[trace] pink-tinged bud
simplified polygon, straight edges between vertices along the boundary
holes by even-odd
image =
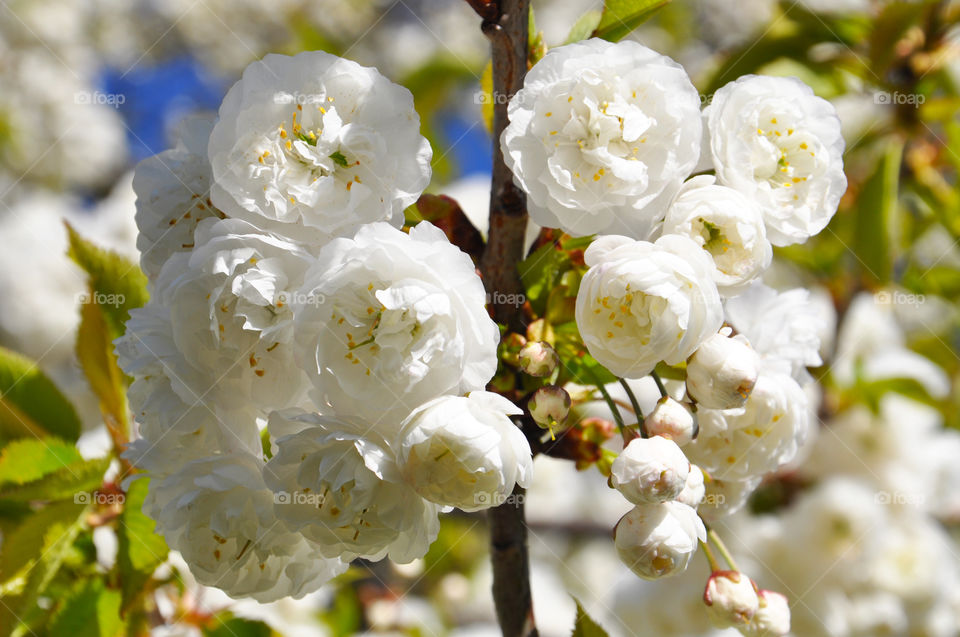
[[[735,571],[716,571],[711,574],[706,585],[703,598],[713,625],[719,628],[735,627],[739,628],[748,626],[756,614],[759,608],[759,600],[754,583],[745,574]]]
[[[559,364],[559,356],[552,346],[545,342],[539,341],[527,343],[519,352],[519,366],[521,370],[529,375],[536,377],[546,377],[551,375]]]
[[[777,592],[761,589],[758,593],[759,607],[750,624],[743,632],[748,635],[759,637],[782,637],[790,632],[790,611],[787,597]]]
[[[644,420],[644,430],[648,436],[661,436],[672,440],[677,444],[682,446],[692,441],[698,433],[698,424],[695,416],[687,406],[667,396],[660,399],[654,409]]]
[[[726,409],[740,407],[745,404],[757,381],[759,362],[759,357],[743,336],[729,337],[722,331],[708,338],[688,360],[686,385],[688,394],[701,406],[714,409]]]
[[[543,428],[553,430],[553,428],[558,427],[565,421],[569,413],[571,405],[571,398],[565,390],[557,386],[546,386],[538,389],[528,403],[528,409],[534,421]]]

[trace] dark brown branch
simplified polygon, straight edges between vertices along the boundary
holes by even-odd
[[[500,136],[507,123],[507,100],[521,88],[527,68],[529,0],[466,0],[484,19],[482,30],[491,41],[494,109],[492,182],[488,241],[480,262],[480,269],[486,290],[490,295],[494,320],[520,333],[525,332],[523,310],[514,301],[524,293],[516,267],[523,257],[523,243],[527,220],[525,194],[514,185],[510,171],[503,161],[499,142]],[[493,573],[493,596],[503,637],[536,637],[529,576],[529,560],[522,488],[516,487],[509,501],[489,510]]]

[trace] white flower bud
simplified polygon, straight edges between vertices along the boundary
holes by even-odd
[[[537,424],[544,428],[551,429],[562,424],[568,416],[571,404],[571,398],[565,390],[556,386],[546,386],[538,389],[528,403],[528,408],[532,417]]]
[[[738,627],[743,627],[749,624],[759,609],[759,601],[754,584],[745,574],[735,571],[714,571],[709,578],[703,596],[711,621],[717,628]]]
[[[703,523],[692,508],[677,502],[638,505],[620,519],[615,529],[615,544],[619,557],[635,574],[644,579],[655,579],[684,572],[698,547],[698,541],[705,541],[706,533]]]
[[[403,477],[421,497],[438,504],[457,507],[465,511],[476,511],[501,504],[512,491],[516,483],[527,487],[532,475],[532,460],[529,444],[521,431],[508,417],[523,412],[506,398],[490,392],[476,391],[466,396],[445,396],[430,401],[413,411],[403,425],[398,452]]]
[[[559,357],[556,351],[547,343],[539,341],[526,344],[519,352],[519,363],[521,370],[529,375],[536,377],[545,377],[550,376],[559,364]]]
[[[677,501],[685,504],[695,509],[698,507],[705,497],[705,484],[703,471],[697,466],[691,463],[689,473],[684,488],[677,497]]]
[[[664,502],[676,499],[684,489],[690,468],[690,463],[674,441],[658,436],[646,439],[638,438],[631,441],[611,466],[611,484],[623,494],[625,498],[635,504]]]
[[[744,633],[751,636],[764,637],[781,637],[790,632],[790,611],[787,597],[777,592],[766,590],[758,591],[759,607],[750,624],[744,628]]]
[[[664,396],[658,401],[654,410],[644,418],[644,430],[648,436],[660,436],[672,440],[679,445],[684,445],[690,442],[696,437],[699,428],[696,417],[688,407],[668,396]]]
[[[759,357],[743,336],[729,337],[721,332],[707,338],[688,360],[686,385],[689,395],[701,405],[713,409],[727,409],[744,406],[758,378]]]

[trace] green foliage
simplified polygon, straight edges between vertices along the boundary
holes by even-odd
[[[605,0],[601,18],[593,34],[594,36],[615,42],[623,38],[651,17],[658,10],[667,4],[671,0]]]
[[[574,598],[576,605],[576,615],[575,622],[571,637],[608,637],[608,633],[595,621],[587,614],[579,600]]]
[[[113,346],[113,337],[107,323],[108,311],[93,298],[88,302],[80,305],[81,320],[78,330],[76,342],[76,352],[79,363],[91,388],[98,399],[101,411],[108,425],[119,432],[125,440],[128,427],[128,413],[125,378],[118,366]]]
[[[89,275],[89,285],[92,291],[92,299],[102,310],[111,335],[115,338],[124,333],[124,324],[129,317],[129,311],[145,304],[148,298],[146,277],[135,263],[116,253],[96,246],[79,235],[69,223],[65,223],[67,229],[69,245],[68,256]]]
[[[51,622],[50,635],[69,635],[73,637],[114,637],[123,634],[123,622],[120,616],[120,595],[118,591],[106,588],[105,583],[99,579],[89,579],[79,582],[76,587],[60,605]]]
[[[258,621],[234,617],[225,617],[221,619],[219,617],[212,627],[206,628],[203,632],[204,637],[269,637],[272,633],[271,628],[262,622]]]
[[[854,248],[866,279],[877,283],[890,280],[892,276],[898,201],[899,177],[903,145],[892,139],[882,156],[874,173],[864,185],[859,198]]]
[[[564,43],[568,44],[581,41],[590,37],[600,24],[602,17],[602,11],[598,10],[590,10],[581,15],[573,25]]]
[[[44,439],[17,439],[6,445],[0,453],[0,486],[11,484],[21,485],[41,478],[55,471],[81,461],[81,457],[75,446],[63,440],[51,437]]]
[[[4,441],[14,438],[56,436],[68,441],[76,441],[81,429],[81,423],[73,407],[34,362],[0,346],[0,438]]]
[[[117,567],[120,577],[122,596],[122,608],[127,609],[136,598],[150,578],[155,569],[166,559],[169,550],[163,538],[155,533],[155,523],[142,512],[143,503],[147,494],[149,479],[141,478],[132,482],[127,492],[123,510],[118,519],[117,533],[118,541]]]
[[[10,484],[0,487],[0,499],[16,502],[51,501],[72,498],[79,493],[88,493],[94,491],[101,485],[103,476],[110,463],[109,457],[90,460],[79,460],[48,473],[38,479],[22,484]]]

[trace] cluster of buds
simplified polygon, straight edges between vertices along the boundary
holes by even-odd
[[[718,571],[713,572],[707,581],[703,598],[712,623],[718,628],[735,628],[748,637],[781,637],[790,631],[790,614],[788,602],[785,596],[777,592],[761,589],[746,575],[738,571]]]

